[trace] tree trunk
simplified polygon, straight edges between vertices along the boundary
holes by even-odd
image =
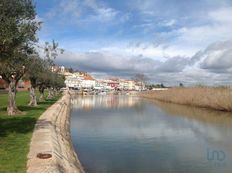
[[[32,85],[30,88],[30,103],[27,105],[32,106],[37,106],[37,101],[34,87]]]
[[[45,101],[44,96],[44,89],[46,89],[42,86],[40,86],[39,89],[40,95],[39,99],[40,103],[41,101]]]
[[[15,80],[11,80],[10,84],[9,85],[8,99],[8,103],[7,110],[8,115],[14,115],[19,112],[19,111],[16,105],[16,82]]]
[[[44,101],[45,100],[44,97],[44,91],[40,91],[40,94],[39,101]]]
[[[52,89],[50,88],[48,88],[48,94],[47,99],[52,99],[53,97]]]
[[[54,89],[54,96],[57,96],[58,94],[58,89]]]

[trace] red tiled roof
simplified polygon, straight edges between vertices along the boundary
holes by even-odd
[[[95,80],[91,75],[87,74],[84,76],[84,80]]]

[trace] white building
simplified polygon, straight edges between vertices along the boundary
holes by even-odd
[[[85,73],[77,72],[79,73],[75,73],[71,75],[73,76],[67,76],[65,81],[66,87],[74,89],[90,89],[95,87],[96,83],[95,79],[91,76],[89,74]]]
[[[68,76],[65,81],[66,87],[75,89],[79,89],[81,86],[81,81],[82,79],[75,76]]]
[[[94,89],[97,90],[105,90],[107,85],[107,83],[103,80],[97,80],[95,81],[95,85]]]
[[[91,76],[87,74],[85,75],[84,75],[82,80],[81,83],[81,87],[85,89],[94,89],[94,88],[96,84],[96,83],[95,79]]]

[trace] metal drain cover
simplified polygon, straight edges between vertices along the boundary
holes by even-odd
[[[37,158],[42,159],[48,159],[52,157],[52,155],[47,153],[38,153],[37,156]]]

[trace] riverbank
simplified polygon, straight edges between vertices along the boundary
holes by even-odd
[[[70,131],[69,127],[70,121],[70,96],[67,92],[63,97],[43,113],[40,117],[36,124],[30,146],[30,151],[28,155],[27,170],[28,173],[42,173],[40,172],[48,173],[52,172],[61,173],[85,173],[73,149],[70,137]]]
[[[167,90],[153,91],[147,91],[139,93],[139,96],[151,99],[178,104],[193,106],[197,107],[206,108],[222,111],[232,112],[232,89],[228,88],[220,88],[200,87],[195,87],[191,88],[171,88]]]
[[[29,146],[35,124],[40,115],[51,105],[55,103],[60,97],[60,96],[55,97],[51,100],[47,100],[39,103],[37,107],[32,107],[28,106],[29,99],[30,99],[28,91],[21,91],[17,92],[16,101],[18,107],[22,112],[22,114],[13,116],[8,116],[6,111],[8,94],[6,91],[1,90],[0,95],[0,173],[25,173],[26,169],[27,155],[29,151]],[[39,94],[37,91],[37,97]]]

